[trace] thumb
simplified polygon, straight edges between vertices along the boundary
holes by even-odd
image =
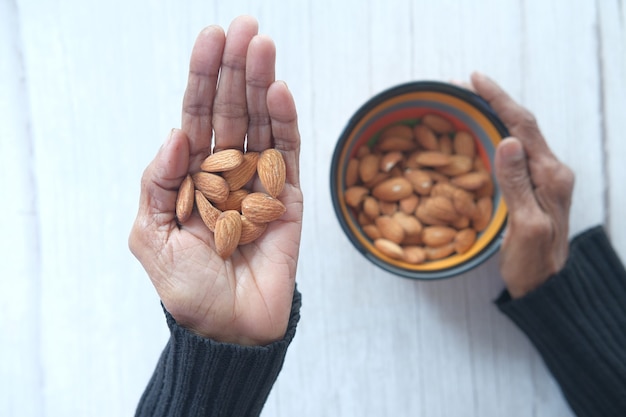
[[[160,225],[171,222],[175,215],[175,208],[178,189],[189,170],[189,141],[185,133],[178,129],[172,129],[169,136],[158,152],[155,158],[145,170],[142,178],[140,208],[144,215],[151,217],[158,216],[156,224]]]
[[[533,210],[536,206],[536,202],[533,191],[533,186],[530,178],[526,155],[522,143],[516,138],[510,137],[503,140],[497,148],[495,158],[495,174],[505,201],[511,214],[522,211]]]

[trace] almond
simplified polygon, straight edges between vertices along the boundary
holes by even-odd
[[[477,234],[475,230],[471,228],[466,228],[459,231],[456,235],[454,240],[455,250],[457,253],[462,254],[468,251],[474,243],[476,239]]]
[[[373,241],[382,237],[382,235],[379,230],[375,224],[370,224],[363,226],[362,231]]]
[[[415,264],[419,264],[423,263],[426,259],[426,253],[423,247],[417,246],[407,246],[403,248],[403,260],[408,263]]]
[[[276,197],[281,193],[284,187],[286,179],[286,165],[282,153],[276,149],[270,148],[263,151],[259,156],[257,164],[257,172],[261,183],[269,195]]]
[[[466,216],[471,218],[474,214],[476,206],[473,196],[467,191],[456,187],[452,195],[452,200],[456,211],[463,216]]]
[[[404,232],[404,236],[411,235],[419,235],[422,230],[422,225],[419,221],[415,216],[405,214],[401,211],[398,211],[391,216],[394,221],[401,226]]]
[[[464,155],[450,155],[450,164],[437,168],[437,171],[444,174],[448,176],[456,176],[467,173],[471,171],[473,167],[473,159]]]
[[[346,167],[345,182],[346,187],[350,187],[354,185],[358,182],[359,176],[358,172],[359,168],[359,160],[355,158],[351,158]]]
[[[389,136],[380,139],[376,145],[377,149],[381,151],[407,151],[411,150],[416,149],[417,143],[413,139],[409,138],[393,136]]]
[[[242,226],[240,239],[239,241],[239,245],[244,245],[252,242],[259,238],[264,232],[267,228],[267,223],[254,223],[249,220],[246,216],[241,215],[241,222]]]
[[[359,176],[362,182],[367,183],[375,177],[379,170],[380,156],[376,154],[368,154],[363,157],[360,161],[359,168]]]
[[[369,189],[365,187],[361,186],[352,186],[345,191],[344,196],[346,204],[351,207],[355,208],[359,206],[364,199],[369,193]]]
[[[383,238],[374,240],[374,246],[383,254],[393,259],[402,259],[404,254],[401,246],[393,242]]]
[[[368,196],[363,200],[363,212],[372,220],[376,218],[380,215],[380,207],[378,201],[374,197]]]
[[[389,126],[382,131],[380,136],[381,138],[392,137],[398,137],[407,139],[412,141],[413,136],[413,132],[411,127],[407,125],[401,124],[394,124]]]
[[[196,189],[195,194],[195,200],[198,211],[204,223],[210,231],[214,232],[217,219],[221,213],[221,211],[213,206],[206,198],[203,193]]]
[[[259,156],[259,152],[246,152],[243,156],[242,163],[236,168],[222,173],[222,176],[228,184],[231,191],[240,189],[246,185],[254,176],[257,170],[257,164]]]
[[[391,215],[398,211],[398,204],[395,202],[389,202],[380,200],[379,203],[380,213],[383,215]]]
[[[432,247],[428,246],[424,248],[426,255],[428,260],[438,260],[449,256],[455,252],[455,247],[453,242],[437,247]]]
[[[493,208],[493,203],[491,197],[481,197],[476,203],[476,209],[474,215],[472,219],[472,224],[475,229],[480,232],[485,229],[488,225],[491,219]]]
[[[439,137],[439,151],[445,154],[449,155],[453,154],[453,145],[452,140],[449,136],[445,135],[443,135]]]
[[[230,190],[228,184],[221,176],[212,173],[204,172],[198,172],[192,176],[193,182],[196,189],[202,192],[207,199],[215,203],[221,203],[227,200]]]
[[[423,124],[415,125],[414,132],[417,141],[421,146],[423,148],[430,151],[439,151],[440,148],[438,139],[434,132],[427,126]]]
[[[420,170],[406,170],[405,173],[405,178],[410,181],[415,192],[420,195],[429,195],[433,186],[433,182],[430,175],[424,171]]]
[[[435,114],[425,114],[422,119],[421,122],[437,133],[442,134],[453,132],[454,128],[453,124],[445,118]]]
[[[445,222],[452,222],[456,220],[459,216],[455,209],[453,204],[451,200],[446,197],[442,196],[436,196],[428,199],[425,204],[429,215],[437,219],[441,220]]]
[[[222,211],[231,210],[241,211],[241,203],[245,197],[250,193],[244,189],[240,189],[230,192],[228,197],[225,202],[219,203],[215,203],[215,207]]]
[[[422,239],[425,244],[432,247],[438,247],[449,243],[454,240],[457,234],[456,230],[452,228],[443,226],[430,226],[424,228],[422,232]]]
[[[216,249],[217,253],[224,259],[230,257],[239,244],[242,230],[242,223],[240,213],[234,210],[227,210],[229,211],[222,212],[216,221],[214,236]]]
[[[267,194],[259,192],[254,192],[247,195],[242,202],[241,212],[246,218],[255,223],[267,223],[278,219],[285,213],[286,209],[283,203],[277,199]]]
[[[372,195],[380,200],[392,202],[396,202],[411,195],[413,192],[413,188],[410,182],[405,177],[396,177],[384,181],[372,189]]]
[[[436,167],[448,165],[450,162],[450,156],[438,151],[425,151],[418,154],[416,158],[417,163],[423,166],[430,167]]]
[[[384,238],[398,244],[403,241],[404,235],[404,230],[401,225],[397,222],[391,217],[386,215],[376,217],[375,224],[383,238]]]
[[[463,131],[459,131],[454,135],[453,146],[454,150],[456,154],[464,155],[468,157],[473,159],[476,154],[476,149],[474,140],[472,136],[467,132]]]
[[[231,170],[239,166],[243,161],[243,152],[236,149],[226,149],[209,155],[202,163],[200,169],[207,172],[221,172]]]
[[[192,177],[188,174],[181,184],[177,195],[176,206],[175,210],[177,219],[181,224],[186,222],[192,214],[194,205],[195,194],[195,190]]]
[[[394,151],[387,153],[381,158],[379,167],[380,171],[386,172],[390,172],[398,163],[404,159],[404,157],[402,153],[398,151]]]
[[[430,211],[426,206],[425,202],[423,202],[418,205],[415,214],[419,221],[425,224],[430,225],[447,225],[447,222],[444,221],[433,216]]]
[[[471,172],[466,174],[460,175],[451,179],[450,182],[454,185],[467,190],[476,190],[480,188],[487,183],[489,179],[489,175],[484,172]]]
[[[399,201],[399,209],[406,214],[414,214],[415,211],[419,202],[419,198],[417,195],[413,194]]]

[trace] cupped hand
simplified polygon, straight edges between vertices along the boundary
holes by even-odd
[[[226,35],[221,27],[210,26],[200,33],[192,50],[187,88],[183,99],[182,129],[174,129],[143,174],[139,210],[129,238],[130,249],[146,270],[164,306],[179,324],[202,336],[219,341],[248,345],[263,345],[283,338],[287,327],[293,296],[302,222],[303,198],[299,183],[299,159],[300,139],[294,100],[285,83],[275,80],[275,45],[269,37],[258,35],[258,24],[252,17],[242,16],[232,22]],[[203,159],[211,153],[213,136],[215,150],[233,148],[250,151],[261,151],[272,146],[282,152],[287,168],[287,181],[279,198],[288,209],[280,219],[271,223],[263,235],[254,242],[240,247],[226,261],[217,254],[212,235],[195,211],[190,219],[181,226],[176,223],[175,206],[178,188],[188,172],[197,172]]]
[[[509,292],[513,298],[521,297],[539,286],[564,267],[568,254],[569,214],[574,183],[574,175],[570,168],[559,161],[549,148],[532,114],[517,103],[492,80],[476,72],[471,79],[473,89],[488,102],[509,130],[511,137],[505,138],[497,148],[495,158],[495,174],[509,212],[507,227],[501,248],[500,272]]]

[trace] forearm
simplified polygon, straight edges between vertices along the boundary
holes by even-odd
[[[578,416],[626,416],[626,272],[601,228],[594,228],[575,238],[570,245],[570,254],[565,268],[536,290],[519,299],[512,300],[505,291],[496,302],[501,311],[514,321],[533,343],[560,386],[571,407]]]
[[[295,334],[301,303],[300,293],[295,290],[288,328],[283,339],[265,346],[250,347],[216,342],[212,340],[203,338],[179,326],[171,316],[166,312],[167,321],[171,331],[171,336],[161,356],[151,379],[137,407],[136,416],[164,417],[169,416],[258,416],[281,369],[287,349]]]

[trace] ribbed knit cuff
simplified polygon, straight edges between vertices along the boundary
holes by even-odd
[[[577,416],[626,416],[626,271],[613,249],[602,227],[595,227],[576,237],[570,244],[570,254],[565,267],[539,288],[523,297],[513,300],[505,290],[496,301],[498,308],[514,322],[529,338],[558,382],[566,399]]]
[[[137,409],[136,416],[165,417],[177,417],[258,416],[282,367],[287,349],[295,334],[301,303],[301,294],[295,289],[288,329],[283,339],[265,346],[250,347],[218,342],[197,335],[178,325],[170,314],[166,311],[167,321],[171,331],[171,336],[160,358],[155,371],[142,397]]]

